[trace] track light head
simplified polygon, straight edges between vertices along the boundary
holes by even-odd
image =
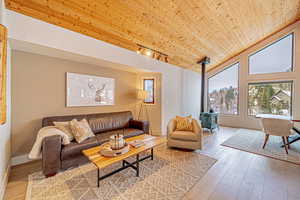
[[[168,63],[168,56],[165,56],[165,62]]]

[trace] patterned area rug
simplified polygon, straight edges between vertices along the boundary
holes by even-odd
[[[145,199],[154,200],[181,199],[184,195],[196,182],[200,180],[207,171],[217,160],[198,153],[169,149],[164,146],[154,149],[154,161],[148,159],[140,163],[140,177],[136,177],[133,169],[129,168],[106,179],[100,181],[100,188],[97,188],[97,172],[94,164],[89,164],[62,172],[53,177],[47,179],[39,172],[29,175],[28,185],[26,199],[36,200],[40,199],[55,200],[62,199],[66,200],[70,199],[79,200],[111,200],[140,200]],[[118,163],[102,170],[102,174],[107,173],[121,166],[122,163]]]
[[[270,136],[268,142],[265,147],[265,149],[262,149],[263,144],[265,135],[263,132],[244,129],[240,129],[237,134],[231,137],[223,143],[221,145],[241,150],[261,155],[269,157],[280,160],[285,161],[291,162],[296,164],[300,164],[300,141],[290,145],[289,154],[286,154],[285,149],[281,148],[282,142],[281,137],[275,136]]]

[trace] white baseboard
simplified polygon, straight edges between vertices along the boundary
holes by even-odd
[[[2,180],[1,179],[0,192],[0,199],[4,199],[4,197],[7,185],[10,172],[10,165],[8,165],[5,171],[5,173]]]
[[[31,161],[33,161],[28,158],[28,154],[24,154],[26,155],[16,156],[11,159],[11,165],[13,166],[23,164]]]

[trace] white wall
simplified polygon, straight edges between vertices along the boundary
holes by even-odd
[[[9,168],[10,164],[11,150],[10,142],[11,134],[11,84],[10,79],[11,81],[11,68],[10,57],[11,53],[9,45],[8,44],[7,55],[7,81],[6,79],[7,85],[7,97],[6,95],[7,101],[7,120],[5,124],[4,125],[0,125],[0,199],[3,199],[4,194],[8,177]],[[4,2],[1,1],[0,3],[1,9],[0,7],[0,12],[1,24],[4,24],[3,15],[3,11]]]
[[[201,74],[188,70],[183,70],[182,75],[182,101],[181,114],[185,116],[192,115],[193,118],[198,119],[199,119],[200,111],[200,104],[201,98],[200,100],[201,92]]]
[[[255,82],[273,81],[288,80],[293,80],[294,84],[292,107],[293,107],[293,117],[296,119],[300,119],[300,103],[299,105],[300,97],[300,69],[299,65],[300,61],[300,21],[291,25],[281,31],[259,43],[237,56],[231,59],[225,63],[210,72],[207,77],[211,76],[220,71],[226,67],[236,62],[240,61],[239,80],[239,115],[220,115],[220,123],[225,126],[238,127],[250,128],[255,129],[260,129],[259,120],[252,116],[248,116],[247,109],[248,83]],[[290,33],[290,32],[294,32],[295,40],[294,51],[294,71],[292,72],[279,73],[263,74],[253,75],[249,75],[248,70],[248,56],[252,53],[257,51],[269,44]]]

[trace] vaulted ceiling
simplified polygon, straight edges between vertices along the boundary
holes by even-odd
[[[200,71],[197,61],[206,55],[211,58],[210,69],[216,66],[264,38],[294,22],[300,17],[300,0],[6,0],[6,7],[17,12],[60,26],[133,51],[138,51],[137,43],[169,55],[169,63],[196,71]]]

